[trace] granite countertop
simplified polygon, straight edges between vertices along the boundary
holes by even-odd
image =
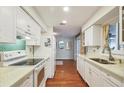
[[[0,87],[7,87],[14,86],[18,86],[19,82],[23,82],[22,81],[25,77],[26,76],[32,72],[34,68],[34,66],[10,66],[6,67],[0,67]]]
[[[91,58],[99,58],[106,59],[104,56],[100,55],[80,55],[80,57],[81,57],[86,60],[88,61],[86,62],[88,62],[96,67],[101,70],[105,72],[106,73],[108,73],[115,78],[121,82],[124,82],[124,64],[122,61],[121,65],[118,61],[115,61],[116,64],[102,64],[92,61],[94,60],[88,59]]]
[[[4,87],[17,86],[22,82],[23,82],[25,77],[28,75],[34,70],[35,66],[3,66],[5,67],[0,67],[0,87]],[[50,57],[44,57],[44,60],[41,61],[44,61],[46,60]],[[37,58],[36,56],[35,58]]]

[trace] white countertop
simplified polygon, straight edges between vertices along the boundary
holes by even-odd
[[[0,67],[0,87],[5,87],[14,86],[18,86],[19,84],[19,83],[23,82],[23,80],[25,77],[26,76],[32,72],[37,65],[33,66],[10,66]],[[46,60],[50,57],[45,57],[47,58],[43,58],[45,59],[41,61],[44,61]],[[35,58],[37,58],[36,56]]]
[[[35,66],[10,66],[6,67],[0,67],[0,87],[6,87],[13,86],[17,86],[17,83],[21,81],[24,77],[33,71],[34,67]]]
[[[107,73],[109,73],[114,77],[119,80],[119,81],[124,82],[124,63],[119,64],[119,63],[115,61],[117,63],[115,64],[101,64],[93,61],[88,58],[103,58],[104,60],[105,57],[98,55],[92,55],[88,56],[84,55],[80,55],[80,57],[85,58],[83,59],[88,60],[88,62],[92,64],[101,70]]]

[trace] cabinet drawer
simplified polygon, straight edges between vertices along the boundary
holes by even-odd
[[[102,70],[101,72],[100,72],[103,77],[108,81],[117,86],[121,86],[121,82],[114,78],[111,74],[103,72]]]
[[[27,76],[25,80],[24,80],[22,84],[20,84],[20,87],[33,87],[33,72],[31,75]]]

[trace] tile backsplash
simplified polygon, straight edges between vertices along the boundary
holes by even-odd
[[[96,53],[100,52],[100,47],[96,46],[88,46],[90,47],[86,47],[86,54],[92,53]]]
[[[17,39],[15,44],[0,44],[0,51],[7,51],[20,50],[25,50],[26,48],[26,41],[22,39]]]

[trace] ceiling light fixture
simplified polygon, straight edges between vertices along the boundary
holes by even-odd
[[[62,23],[65,24],[68,22],[65,20],[63,20]]]
[[[62,25],[66,25],[68,23],[66,22],[68,21],[64,20],[59,24]]]
[[[67,7],[63,7],[63,11],[68,12],[69,11],[69,7],[65,6]]]

